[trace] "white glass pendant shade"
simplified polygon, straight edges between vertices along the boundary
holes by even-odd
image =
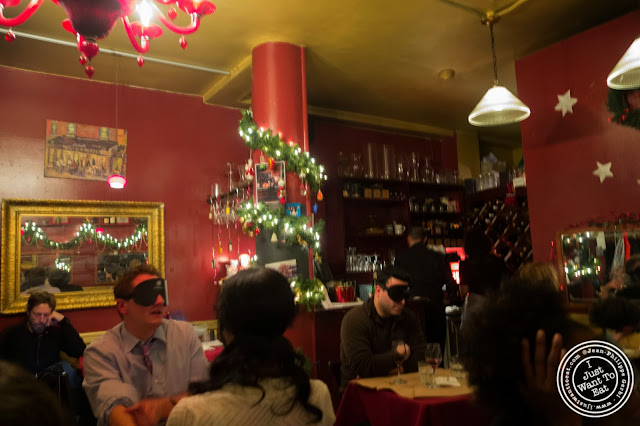
[[[470,124],[481,127],[505,125],[520,122],[530,116],[530,109],[508,90],[502,86],[496,85],[489,89],[484,96],[469,115],[468,120]]]
[[[638,37],[631,45],[611,72],[607,78],[607,84],[609,88],[620,90],[628,90],[640,88],[640,37]]]

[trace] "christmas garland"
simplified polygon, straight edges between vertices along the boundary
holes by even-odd
[[[133,234],[121,241],[107,234],[97,232],[95,227],[91,223],[87,222],[82,224],[80,231],[76,232],[76,237],[66,242],[56,242],[49,239],[42,229],[37,226],[35,222],[28,221],[21,229],[22,238],[28,245],[36,245],[40,242],[42,246],[53,250],[60,249],[69,249],[74,247],[78,247],[86,240],[90,243],[99,241],[103,243],[112,250],[123,249],[127,250],[131,248],[139,241],[144,239],[147,235],[147,229],[146,224],[141,224],[137,225]]]
[[[640,109],[630,110],[625,96],[627,91],[621,90],[609,89],[607,103],[608,110],[614,114],[609,120],[620,124],[640,129]]]
[[[294,142],[285,143],[278,134],[274,134],[270,129],[259,128],[253,120],[252,110],[243,111],[243,116],[239,123],[239,134],[244,139],[246,144],[252,149],[259,149],[272,158],[277,161],[286,161],[287,168],[295,172],[303,182],[308,184],[311,191],[316,192],[320,190],[323,181],[327,179],[327,175],[324,174],[324,166],[316,164],[315,159],[310,157],[308,152],[303,153],[301,148]]]
[[[312,308],[324,300],[324,287],[321,281],[317,278],[307,279],[300,277],[296,277],[291,280],[291,288],[295,295],[295,302],[304,305],[307,311],[311,312]]]
[[[242,226],[244,231],[252,235],[258,235],[262,232],[267,231],[277,236],[282,236],[283,241],[292,246],[298,245],[304,248],[312,248],[317,254],[321,249],[319,240],[324,224],[321,220],[316,223],[315,227],[308,226],[309,217],[305,216],[297,217],[286,215],[283,207],[273,208],[261,203],[255,204],[247,203],[239,208],[236,213]]]

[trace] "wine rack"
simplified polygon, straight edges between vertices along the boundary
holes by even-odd
[[[532,248],[526,192],[526,188],[519,188],[514,192],[509,192],[506,187],[502,187],[469,195],[465,200],[466,211],[465,216],[465,229],[472,229],[476,228],[483,229],[494,245],[492,250],[495,255],[503,259],[508,270],[513,274],[523,264],[532,260]]]

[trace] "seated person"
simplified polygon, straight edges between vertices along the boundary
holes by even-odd
[[[85,343],[67,318],[55,310],[56,304],[55,296],[47,292],[37,291],[30,294],[27,304],[26,315],[26,321],[8,328],[0,335],[0,359],[14,362],[36,375],[56,364],[61,362],[60,354],[61,350],[73,358],[81,357],[85,348]],[[63,367],[68,373],[73,373],[66,361]]]
[[[634,303],[640,303],[640,254],[636,254],[627,259],[624,265],[624,272],[618,275],[614,275],[612,279],[605,285],[601,287],[600,297],[605,298],[614,295],[620,297],[634,300]]]
[[[79,285],[71,284],[71,276],[69,272],[58,268],[55,268],[49,272],[48,280],[50,285],[58,289],[62,292],[77,291],[83,291],[83,287]]]
[[[406,352],[401,369],[406,372],[417,372],[417,361],[425,358],[426,341],[416,316],[412,311],[403,308],[409,293],[409,275],[402,270],[394,267],[388,267],[378,274],[379,280],[372,297],[365,303],[352,309],[344,316],[341,326],[341,339],[340,352],[342,379],[341,389],[342,391],[351,379],[388,375],[397,373],[397,367],[392,355],[392,339],[404,339]]]
[[[282,334],[290,327],[298,311],[288,281],[278,272],[264,268],[252,268],[240,271],[226,281],[216,303],[216,308],[224,349],[211,365],[209,379],[205,382],[193,384],[190,388],[193,395],[182,399],[171,412],[166,426],[247,425],[333,425],[335,418],[327,385],[317,380],[310,380],[304,369],[305,357],[295,352],[291,344]]]
[[[563,295],[551,281],[536,281],[513,279],[504,284],[499,295],[488,300],[482,312],[463,332],[463,364],[468,373],[469,384],[475,388],[476,400],[494,411],[497,416],[493,425],[582,425],[583,419],[566,405],[560,397],[556,382],[556,372],[565,348],[569,349],[579,343],[594,339],[595,335],[589,328],[573,321],[569,318]],[[638,396],[636,393],[617,413],[601,419],[590,419],[589,424],[637,424],[638,420],[633,420],[634,413],[638,408]]]
[[[522,279],[537,282],[551,282],[556,289],[560,292],[560,285],[556,269],[552,264],[545,262],[530,262],[522,265],[517,272],[517,276]]]
[[[31,374],[17,365],[0,360],[0,424],[5,425],[38,426],[67,426],[73,424],[69,415],[60,404],[53,392]]]
[[[111,425],[156,424],[166,419],[178,400],[186,394],[189,382],[202,380],[206,377],[207,363],[203,353],[202,345],[190,323],[164,319],[166,300],[166,281],[160,277],[157,269],[150,265],[142,265],[125,273],[113,288],[116,301],[116,308],[123,321],[107,332],[86,349],[84,357],[85,378],[83,385],[99,425]]]
[[[35,291],[44,291],[50,293],[59,293],[61,289],[51,286],[48,280],[45,268],[39,266],[30,269],[25,272],[25,282],[24,289],[21,288],[21,292],[29,294]]]

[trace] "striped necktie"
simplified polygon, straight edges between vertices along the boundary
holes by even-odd
[[[142,349],[144,363],[151,374],[153,373],[153,368],[152,361],[150,355],[150,349],[154,339],[153,338],[146,342],[139,342],[139,345]]]

